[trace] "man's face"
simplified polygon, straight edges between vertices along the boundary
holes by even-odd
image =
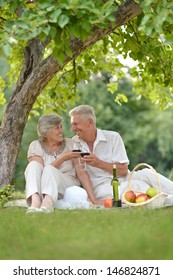
[[[88,129],[90,125],[90,120],[86,120],[80,115],[75,115],[71,117],[71,124],[72,132],[73,130],[80,139],[84,139],[84,141],[88,133],[88,132],[87,128]]]

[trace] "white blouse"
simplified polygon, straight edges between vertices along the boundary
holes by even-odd
[[[29,146],[27,156],[28,158],[34,156],[38,156],[44,159],[44,165],[46,165],[50,164],[61,154],[68,151],[72,151],[73,149],[74,142],[73,140],[69,138],[65,138],[64,140],[65,144],[63,151],[59,151],[61,152],[59,154],[58,151],[55,153],[48,153],[41,144],[42,143],[38,140],[34,140]],[[67,160],[69,161],[64,161],[58,169],[63,173],[68,175],[71,176],[76,177],[75,169],[73,164],[71,160]]]

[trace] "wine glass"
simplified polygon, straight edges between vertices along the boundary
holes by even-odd
[[[76,152],[81,152],[82,150],[81,144],[77,142],[76,141],[73,145],[73,150],[71,151]]]
[[[81,152],[82,151],[81,144],[77,142],[76,141],[73,145],[73,150],[71,151],[76,152]],[[78,159],[78,162],[81,166],[80,156]]]
[[[86,155],[90,155],[90,153],[87,148],[83,147],[82,146],[81,157],[84,157]],[[84,162],[84,170],[86,170],[86,162]]]

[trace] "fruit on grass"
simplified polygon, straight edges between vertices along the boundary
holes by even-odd
[[[132,190],[130,190],[126,192],[124,196],[127,201],[130,202],[135,202],[136,196],[135,192]]]
[[[112,198],[106,198],[104,201],[104,207],[107,208],[112,208],[113,203]]]
[[[150,187],[146,190],[146,194],[151,198],[155,196],[155,194],[156,196],[158,192],[156,188],[152,187]]]
[[[148,195],[144,193],[140,193],[142,194],[137,195],[135,201],[136,203],[140,203],[144,202],[148,199]]]

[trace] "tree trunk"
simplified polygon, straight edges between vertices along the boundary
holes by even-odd
[[[12,184],[15,169],[23,133],[28,117],[30,110],[31,112],[32,107],[41,91],[55,75],[59,71],[72,59],[67,57],[62,68],[60,67],[55,59],[51,56],[43,60],[43,55],[45,47],[48,42],[41,44],[37,39],[33,39],[24,51],[24,58],[23,67],[18,80],[16,88],[11,97],[6,109],[0,129],[0,185],[1,187],[8,184]],[[98,29],[94,31],[94,35],[90,37],[84,42],[75,38],[71,41],[71,47],[75,57],[79,56],[82,52],[99,40],[110,34],[115,29],[119,27],[142,12],[140,6],[131,0],[127,0],[123,5],[119,6],[115,13],[116,21],[115,26],[111,26],[107,29],[102,30]]]

